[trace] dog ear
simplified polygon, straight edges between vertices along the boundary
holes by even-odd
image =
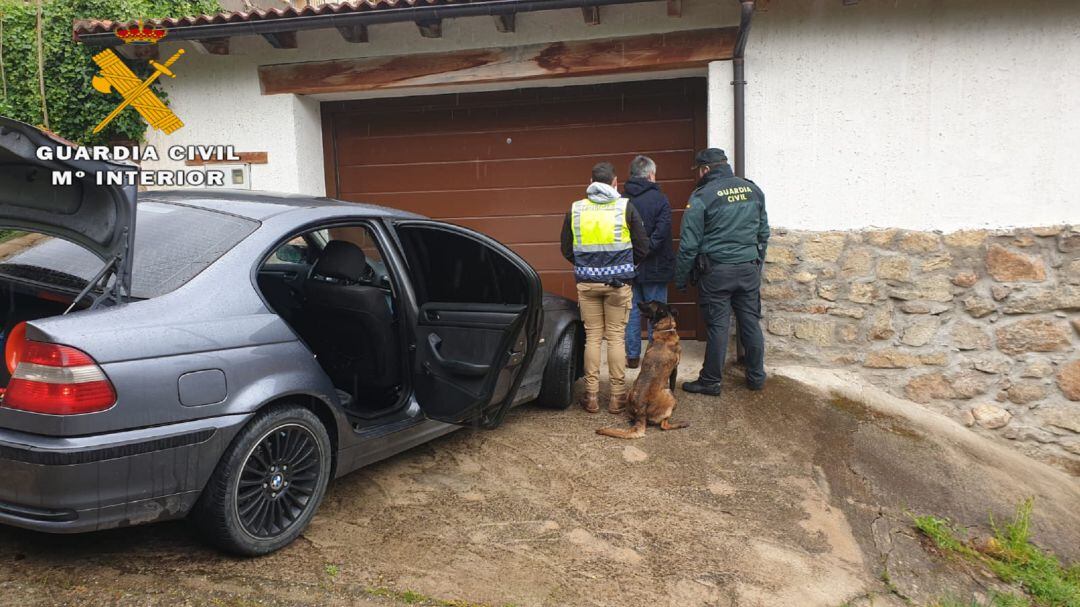
[[[668,305],[670,306],[667,306],[667,313],[673,318],[677,319],[678,317],[678,310],[672,306]]]
[[[637,304],[640,311],[647,316],[651,316],[653,312],[651,307],[653,302],[642,302]]]

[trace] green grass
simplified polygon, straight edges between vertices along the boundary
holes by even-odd
[[[1000,594],[994,593],[987,602],[972,599],[966,601],[949,598],[943,599],[931,604],[930,607],[1028,607],[1032,604],[1028,599],[1012,594]]]
[[[339,566],[335,564],[326,564],[324,568],[325,573],[330,577],[335,578],[339,576],[341,571]]]
[[[991,518],[993,537],[977,546],[966,539],[961,539],[961,532],[947,519],[931,516],[913,516],[915,527],[945,553],[955,555],[984,566],[1004,582],[1017,586],[1026,594],[1026,598],[1010,595],[995,595],[987,607],[1016,607],[1022,605],[1032,605],[1040,607],[1080,607],[1080,564],[1065,566],[1055,556],[1030,543],[1030,530],[1033,499],[1027,499],[1019,505],[1012,520],[1001,527]],[[940,607],[981,607],[978,602],[940,602]]]
[[[410,605],[420,605],[426,607],[488,607],[487,605],[466,601],[441,599],[428,596],[416,591],[410,590],[401,591],[388,588],[378,587],[367,589],[365,594]],[[511,604],[505,607],[513,607]]]

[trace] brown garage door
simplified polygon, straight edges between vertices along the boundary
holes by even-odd
[[[328,195],[345,200],[374,203],[404,209],[476,229],[510,246],[540,271],[546,290],[575,298],[573,271],[560,253],[558,241],[563,218],[571,202],[583,197],[592,164],[605,160],[614,163],[621,181],[626,177],[629,162],[639,152],[650,156],[659,164],[658,179],[673,204],[675,230],[695,181],[691,168],[694,150],[705,146],[705,90],[703,78],[571,87],[526,89],[500,92],[324,103],[323,109]],[[671,299],[678,303],[685,337],[698,334],[698,310],[672,288]]]

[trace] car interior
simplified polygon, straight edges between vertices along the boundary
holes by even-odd
[[[394,300],[393,286],[374,236],[366,226],[314,230],[300,235],[280,247],[263,263],[258,275],[259,286],[269,304],[297,333],[313,352],[321,366],[333,382],[346,409],[361,416],[377,414],[396,405],[400,399],[404,384],[401,360],[401,328]]]
[[[500,252],[477,239],[449,228],[415,223],[396,225],[419,312],[414,326],[406,326],[389,271],[374,233],[365,225],[309,230],[280,245],[261,265],[257,282],[269,306],[280,315],[307,345],[333,383],[347,412],[360,418],[374,420],[395,411],[410,387],[428,416],[446,421],[473,417],[506,401],[521,369],[527,347],[525,323],[532,290],[525,274]],[[417,345],[415,366],[404,359],[406,335]]]

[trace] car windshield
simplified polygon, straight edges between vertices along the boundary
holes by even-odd
[[[138,204],[131,296],[142,299],[156,297],[172,291],[186,283],[254,231],[260,224],[251,220],[214,211],[166,203],[143,201]],[[33,234],[17,235],[0,245],[10,255],[0,261],[0,275],[46,284],[69,290],[80,290],[103,268],[102,260],[84,248],[65,240]]]

